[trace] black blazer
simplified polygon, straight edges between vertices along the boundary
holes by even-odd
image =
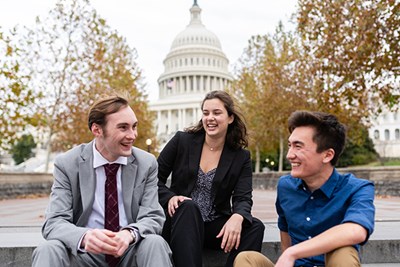
[[[181,195],[189,197],[197,181],[202,149],[205,137],[204,131],[198,133],[192,134],[185,132],[177,132],[175,136],[168,142],[158,157],[159,199],[161,205],[166,209],[170,198],[176,195]],[[214,207],[218,213],[229,216],[234,213],[238,213],[244,217],[245,221],[252,222],[251,210],[252,206],[252,171],[249,151],[244,149],[232,149],[225,144],[221,156],[215,175],[212,186],[212,194],[215,195],[214,203]],[[167,179],[171,173],[171,184],[169,188],[166,185]]]

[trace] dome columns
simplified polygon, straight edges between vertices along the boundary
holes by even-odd
[[[150,104],[151,110],[155,111],[157,115],[156,129],[158,138],[162,147],[172,136],[176,131],[181,130],[198,123],[202,116],[202,112],[200,106],[202,100],[207,92],[214,90],[222,90],[226,88],[233,79],[228,70],[229,61],[222,50],[220,42],[217,36],[203,25],[201,21],[201,10],[196,0],[194,0],[193,5],[190,9],[191,18],[189,23],[184,30],[177,35],[172,43],[170,50],[163,62],[164,66],[164,73],[161,74],[158,80],[159,90],[159,100]]]
[[[159,84],[160,89],[160,98],[164,98],[173,97],[179,95],[196,94],[200,93],[203,94],[210,91],[215,90],[223,90],[229,84],[230,80],[224,77],[217,76],[213,75],[202,75],[195,74],[189,75],[176,76],[162,80]]]

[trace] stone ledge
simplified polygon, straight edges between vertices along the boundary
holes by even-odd
[[[44,173],[0,173],[0,199],[14,198],[14,197],[32,194],[49,194],[53,179],[52,174]],[[342,173],[350,172],[353,173],[358,177],[370,180],[375,183],[375,195],[392,196],[400,196],[400,166],[387,166],[385,167],[362,167],[342,168],[337,170]],[[254,173],[253,176],[253,189],[268,189],[275,190],[277,182],[280,176],[288,173],[288,171],[282,172]]]
[[[370,240],[361,250],[361,256],[363,265],[390,263],[399,263],[400,267],[400,240]],[[31,265],[31,255],[35,247],[36,246],[21,246],[19,247],[0,247],[0,266],[15,267],[23,267]],[[223,266],[226,260],[227,254],[220,251],[206,250],[203,252],[204,262],[203,267],[218,267]],[[262,253],[274,261],[278,258],[280,251],[280,245],[278,241],[272,241],[268,242],[263,242]]]
[[[384,266],[388,266],[389,263],[394,264],[396,266],[400,266],[400,240],[371,240],[363,247],[360,252],[363,266],[373,265]],[[202,267],[223,267],[226,260],[227,255],[219,251],[205,250],[203,254],[204,262]],[[275,263],[280,254],[280,242],[263,242],[262,253],[268,257]]]
[[[358,167],[340,168],[337,170],[341,173],[353,173],[357,177],[365,179],[372,181],[375,185],[375,195],[390,196],[400,196],[400,166],[386,166],[384,167]],[[276,186],[280,176],[285,175],[289,173],[289,171],[282,172],[278,172],[256,173],[253,174],[253,189],[263,189],[276,190]]]
[[[31,256],[33,251],[35,247],[14,247],[10,248],[6,247],[1,247],[0,250],[0,266],[15,267],[22,267],[31,266]]]
[[[384,266],[393,266],[400,267],[400,232],[396,230],[400,228],[400,221],[375,221],[375,230],[367,244],[362,247],[360,251],[363,267]],[[11,267],[23,267],[31,265],[31,254],[34,249],[43,239],[40,233],[40,227],[35,227],[0,227],[0,267],[4,266]],[[270,258],[271,260],[276,261],[280,252],[279,231],[275,223],[265,223],[264,240],[262,248],[262,253]],[[224,266],[227,255],[221,251],[205,250],[203,254],[204,256],[204,267],[215,267]]]

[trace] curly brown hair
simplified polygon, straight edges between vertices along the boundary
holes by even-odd
[[[245,148],[248,146],[248,142],[247,129],[244,120],[243,116],[240,111],[237,110],[234,102],[231,96],[227,92],[220,90],[215,90],[207,93],[201,104],[201,109],[203,110],[205,100],[218,99],[223,102],[224,106],[227,111],[229,116],[233,115],[234,119],[232,123],[228,127],[226,138],[226,142],[229,147],[236,149],[241,148]],[[186,132],[191,133],[205,132],[202,121],[201,119],[195,126],[189,127],[185,129]]]

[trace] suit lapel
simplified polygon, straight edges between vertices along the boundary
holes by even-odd
[[[231,149],[225,144],[224,148],[221,155],[215,175],[215,176],[213,180],[212,192],[215,196],[215,193],[218,189],[220,185],[227,173],[232,163],[235,156],[235,151]]]
[[[187,144],[189,148],[189,173],[188,190],[187,195],[191,194],[190,193],[193,189],[197,180],[200,161],[205,135],[203,134],[194,134],[193,137],[192,144]]]
[[[125,212],[128,220],[128,222],[133,221],[133,216],[132,211],[136,211],[139,209],[137,208],[132,207],[132,196],[136,196],[134,194],[134,189],[136,185],[137,179],[137,173],[138,169],[137,162],[132,154],[128,159],[127,164],[126,166],[122,166],[121,179],[122,187],[123,203],[125,208]]]
[[[95,194],[96,184],[96,175],[93,166],[93,141],[87,144],[82,152],[81,156],[81,160],[79,163],[79,181],[81,197],[83,213],[81,217],[83,221],[84,220],[88,221],[87,220],[91,212]]]

